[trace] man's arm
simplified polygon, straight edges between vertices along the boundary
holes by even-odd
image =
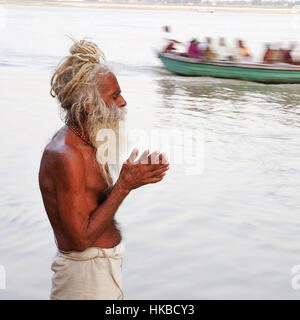
[[[169,165],[161,154],[157,164],[142,164],[140,160],[152,156],[144,153],[138,162],[134,162],[137,156],[137,150],[133,151],[129,159],[124,163],[118,180],[106,200],[95,210],[90,219],[90,214],[85,197],[84,164],[81,153],[75,149],[71,148],[59,156],[58,165],[58,171],[55,178],[56,192],[60,217],[65,231],[76,250],[82,251],[88,247],[97,240],[111,222],[119,206],[128,194],[132,190],[148,183],[155,183],[161,181]]]

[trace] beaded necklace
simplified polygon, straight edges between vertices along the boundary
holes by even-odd
[[[72,130],[74,134],[78,136],[82,141],[94,148],[95,148],[91,142],[88,137],[87,138],[83,132],[82,134],[82,132],[78,126],[71,124],[67,124],[68,127]]]

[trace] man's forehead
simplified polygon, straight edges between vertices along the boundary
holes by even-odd
[[[120,90],[120,89],[116,76],[111,72],[101,78],[101,85],[102,89],[107,90],[110,92],[114,92]]]

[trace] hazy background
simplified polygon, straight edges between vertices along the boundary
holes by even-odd
[[[57,103],[49,96],[49,81],[56,64],[67,52],[72,42],[65,36],[70,33],[77,38],[87,36],[97,42],[115,71],[128,104],[129,127],[174,129],[179,128],[203,128],[205,135],[205,166],[202,175],[186,175],[183,165],[172,165],[164,182],[136,190],[126,199],[117,214],[127,247],[124,263],[124,286],[127,299],[298,299],[300,292],[291,288],[292,266],[299,264],[300,224],[299,220],[300,164],[299,85],[264,85],[231,80],[180,77],[170,74],[163,69],[154,52],[164,44],[162,26],[171,25],[175,39],[188,42],[192,37],[202,38],[225,36],[231,44],[238,37],[245,39],[259,61],[265,41],[287,42],[298,39],[299,30],[294,15],[176,12],[141,10],[117,10],[9,6],[3,7],[0,44],[0,95],[2,110],[0,171],[2,184],[0,208],[1,218],[0,264],[7,269],[7,290],[0,290],[0,297],[4,299],[49,299],[51,273],[50,266],[56,250],[50,225],[47,219],[38,187],[38,168],[43,148],[62,123],[59,118]]]

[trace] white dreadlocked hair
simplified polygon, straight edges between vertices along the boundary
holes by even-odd
[[[70,49],[70,55],[66,56],[60,63],[54,73],[51,79],[51,88],[50,92],[51,96],[57,98],[61,107],[63,118],[66,124],[72,124],[78,126],[83,130],[83,125],[85,121],[95,121],[95,118],[104,128],[107,123],[112,123],[117,119],[111,119],[111,117],[118,118],[118,112],[113,112],[107,107],[100,94],[101,81],[103,77],[112,72],[105,62],[105,58],[104,54],[95,43],[83,39],[79,41],[72,39],[74,43]],[[107,168],[107,163],[100,163],[104,177],[109,186],[111,185],[110,175]],[[98,106],[90,113],[87,118],[86,106]],[[90,132],[89,138],[96,138],[96,132]],[[91,139],[91,142],[95,145],[96,142]]]

